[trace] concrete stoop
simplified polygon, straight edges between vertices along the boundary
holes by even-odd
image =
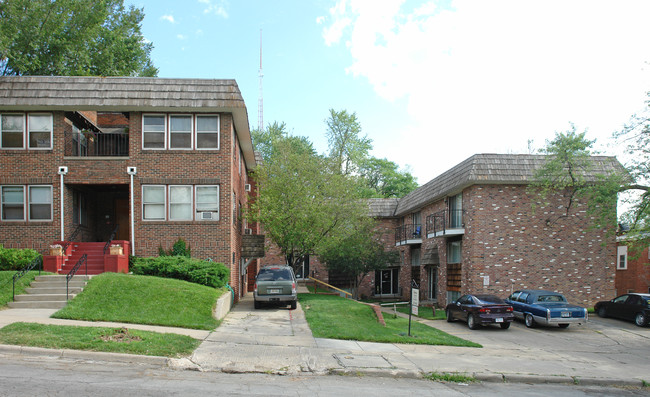
[[[57,309],[65,307],[69,298],[71,299],[83,290],[90,276],[80,275],[76,276],[69,282],[67,291],[70,295],[66,295],[66,275],[44,275],[36,277],[29,287],[25,290],[26,294],[15,296],[15,301],[7,303],[10,308],[34,309]]]

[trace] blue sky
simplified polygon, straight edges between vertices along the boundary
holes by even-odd
[[[599,149],[606,154],[620,154],[620,148],[611,145],[611,134],[642,109],[650,86],[650,48],[649,1],[549,0],[464,0],[460,1],[362,0],[184,0],[128,0],[124,2],[144,9],[143,33],[154,45],[152,57],[161,78],[236,78],[247,105],[251,129],[258,126],[259,66],[260,28],[263,33],[263,72],[264,124],[283,120],[294,134],[308,136],[320,152],[326,151],[325,124],[329,108],[356,112],[364,133],[374,141],[373,156],[390,159],[413,172],[421,185],[475,153],[527,153],[539,148],[558,131],[566,131],[572,122],[591,139],[597,139]]]

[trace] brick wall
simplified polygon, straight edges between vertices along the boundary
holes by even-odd
[[[650,293],[650,268],[649,249],[647,247],[640,252],[632,252],[628,249],[628,256],[627,269],[616,269],[616,290],[615,295],[619,295],[630,292],[646,293]]]
[[[241,291],[245,291],[246,281],[240,278],[239,269],[242,225],[238,218],[233,221],[238,211],[233,212],[233,204],[245,206],[249,195],[244,191],[247,171],[243,160],[241,175],[239,171],[240,153],[239,144],[236,140],[232,117],[229,113],[220,114],[220,150],[185,151],[181,150],[142,150],[142,118],[140,112],[131,112],[128,119],[129,137],[129,158],[80,158],[64,157],[64,140],[63,131],[71,130],[71,125],[66,120],[63,112],[53,112],[53,150],[0,150],[0,184],[45,184],[53,186],[53,220],[46,222],[1,222],[0,233],[0,243],[7,247],[30,247],[45,253],[50,243],[60,239],[60,178],[57,172],[59,166],[67,166],[69,171],[64,177],[65,185],[64,193],[66,217],[65,221],[66,237],[73,231],[72,217],[73,189],[92,189],[95,185],[115,186],[127,192],[131,177],[126,173],[127,167],[137,166],[137,174],[133,177],[134,220],[135,224],[134,237],[135,255],[140,256],[157,256],[159,246],[168,249],[180,236],[191,245],[193,257],[208,258],[226,264],[231,270],[230,283],[239,297]],[[193,184],[218,184],[220,188],[220,212],[218,221],[152,222],[142,220],[142,184]],[[103,114],[99,120],[103,123],[113,123],[124,122],[124,116],[120,114],[109,120]],[[94,202],[88,204],[91,210],[101,204],[101,198],[95,197]],[[92,112],[83,112],[86,116],[96,121]],[[101,222],[96,217],[93,222]]]

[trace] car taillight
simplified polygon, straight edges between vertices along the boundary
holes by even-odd
[[[254,291],[257,292],[258,287],[256,282],[254,285]]]
[[[292,293],[296,293],[296,286],[295,282],[293,283],[292,284]]]
[[[513,312],[513,308],[511,307],[507,307],[506,310],[506,312]]]
[[[490,313],[490,309],[486,308],[482,308],[478,310],[480,311],[478,312],[484,313],[488,313],[488,314]]]

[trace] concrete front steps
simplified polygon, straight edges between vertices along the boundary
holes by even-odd
[[[66,275],[44,275],[36,277],[29,287],[25,290],[26,294],[15,296],[15,301],[7,303],[10,308],[37,309],[57,309],[65,307],[67,303],[66,288]],[[69,300],[82,291],[90,277],[83,275],[75,275],[70,281],[68,286]]]

